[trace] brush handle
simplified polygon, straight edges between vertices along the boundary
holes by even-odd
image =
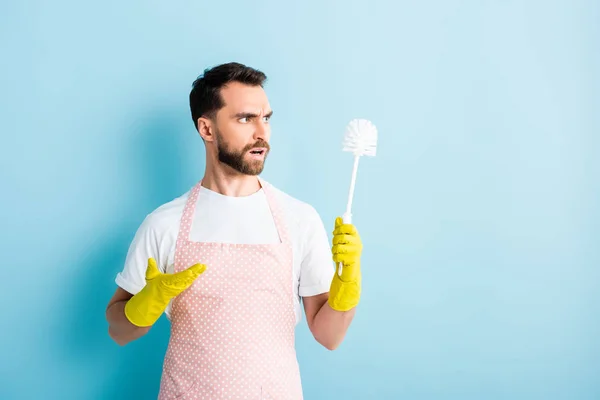
[[[351,211],[354,193],[357,174],[360,156],[355,155],[353,168],[352,175],[349,192],[347,205],[346,210],[342,217],[344,224],[350,224],[352,221],[352,213]],[[338,265],[338,275],[342,275],[342,264],[341,261]]]
[[[360,156],[355,156],[349,192],[346,210],[345,214],[343,215],[344,223],[351,223],[351,218],[352,214],[351,211],[354,193],[357,174]]]

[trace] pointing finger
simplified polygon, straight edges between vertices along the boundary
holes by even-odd
[[[195,264],[188,268],[189,271],[193,274],[194,278],[199,276],[200,275],[206,270],[207,266],[203,264],[197,263],[199,264]]]

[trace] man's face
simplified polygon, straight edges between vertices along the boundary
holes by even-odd
[[[249,86],[234,82],[223,88],[221,93],[225,106],[218,111],[213,129],[216,143],[219,161],[239,172],[246,175],[259,175],[263,170],[265,161],[270,149],[269,143],[270,135],[270,129],[269,120],[272,114],[266,94],[261,86]]]

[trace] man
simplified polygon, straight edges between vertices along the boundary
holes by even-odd
[[[331,249],[322,221],[313,207],[284,193],[259,177],[269,152],[271,108],[264,90],[266,76],[261,72],[237,63],[229,63],[207,70],[195,81],[190,94],[190,107],[194,125],[205,143],[206,165],[203,178],[187,193],[159,207],[147,216],[138,230],[128,252],[124,268],[116,277],[117,289],[106,310],[110,337],[122,346],[146,334],[164,312],[171,322],[171,333],[163,369],[159,398],[245,399],[302,399],[301,382],[294,344],[294,329],[301,317],[302,302],[309,328],[316,340],[331,351],[341,343],[352,320],[360,297],[361,274],[360,269],[361,241],[355,227],[336,218]],[[342,263],[341,274],[333,266]]]

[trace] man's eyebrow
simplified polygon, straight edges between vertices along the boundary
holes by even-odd
[[[242,112],[234,115],[234,118],[255,118],[259,116],[258,114],[250,112]],[[265,114],[265,117],[269,118],[273,115],[273,111],[271,110],[269,113]]]

